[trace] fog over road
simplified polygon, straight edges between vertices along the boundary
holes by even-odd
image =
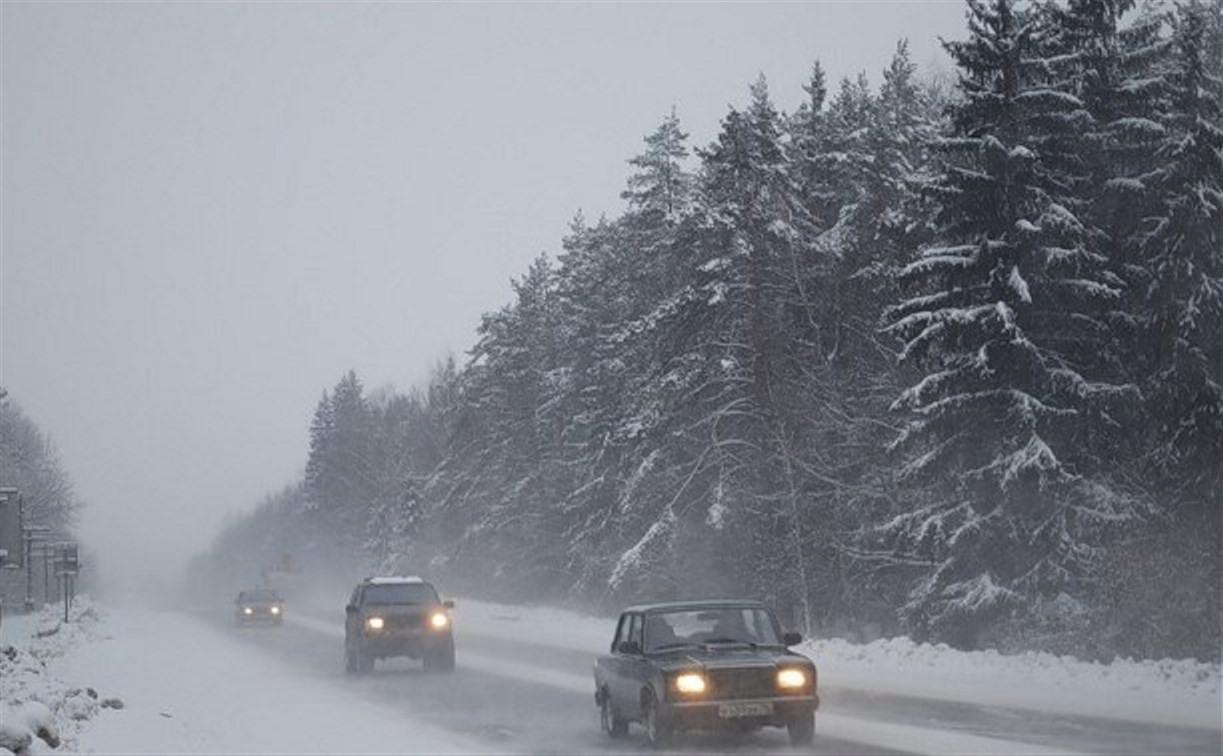
[[[648,750],[640,730],[634,726],[627,740],[611,741],[600,731],[590,669],[597,650],[581,651],[582,640],[560,646],[552,637],[529,643],[482,617],[465,617],[461,599],[455,621],[458,669],[450,675],[426,674],[415,661],[381,660],[373,674],[357,677],[344,674],[342,661],[343,613],[335,609],[290,607],[284,627],[231,630],[235,638],[375,706],[402,706],[405,715],[487,743],[492,749],[518,753],[603,753]],[[839,754],[878,753],[1218,753],[1218,731],[1168,727],[844,689],[827,679],[821,681],[822,706],[817,717],[816,753]],[[681,738],[673,748],[679,752],[789,753],[810,752],[790,747],[784,729],[769,729],[730,740],[697,734]],[[218,615],[208,620],[221,624],[228,618]]]

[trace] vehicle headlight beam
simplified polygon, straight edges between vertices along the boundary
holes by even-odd
[[[695,695],[703,694],[706,690],[706,682],[704,676],[698,673],[685,673],[675,677],[675,686],[677,691],[684,694]]]

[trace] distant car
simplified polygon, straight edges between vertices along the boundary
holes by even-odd
[[[787,727],[793,745],[810,745],[814,736],[814,714],[819,704],[816,667],[812,661],[787,649],[802,641],[797,633],[782,633],[774,615],[762,602],[746,600],[718,600],[659,604],[626,608],[622,613],[608,654],[598,658],[595,665],[595,700],[600,709],[602,728],[612,738],[625,736],[630,722],[641,722],[651,746],[664,746],[674,733],[686,730],[748,731],[767,726]]]
[[[455,668],[455,649],[450,611],[455,604],[440,599],[433,585],[417,577],[373,577],[365,580],[354,588],[346,609],[345,638],[345,666],[347,672],[357,674],[372,671],[376,659],[400,656],[423,660],[425,670],[447,672]]]
[[[276,591],[265,589],[242,590],[235,599],[235,623],[240,626],[262,624],[282,625],[284,613],[284,602]]]

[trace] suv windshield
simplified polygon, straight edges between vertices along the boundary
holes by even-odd
[[[436,593],[431,585],[423,583],[396,583],[394,584],[370,584],[365,587],[363,597],[363,604],[439,604]]]
[[[759,607],[719,607],[654,613],[646,615],[644,631],[644,649],[646,653],[692,645],[728,643],[741,643],[765,645],[781,645],[775,622],[768,611]]]
[[[254,590],[250,591],[242,591],[239,596],[239,601],[245,602],[264,603],[280,603],[280,598],[275,592],[266,590]]]

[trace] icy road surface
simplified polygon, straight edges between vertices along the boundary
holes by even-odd
[[[426,674],[411,660],[382,660],[372,675],[354,678],[342,673],[343,613],[338,611],[289,612],[286,627],[233,631],[238,638],[371,706],[390,705],[443,730],[468,736],[497,751],[544,753],[600,753],[647,750],[636,726],[627,741],[610,741],[600,731],[593,699],[592,662],[612,624],[564,612],[509,609],[460,600],[454,616],[459,669],[452,675]],[[817,717],[816,752],[841,754],[899,752],[939,754],[1194,753],[1219,754],[1221,743],[1218,729],[1163,725],[1019,709],[844,688],[825,678],[821,680],[824,703]],[[675,747],[680,753],[710,751],[795,753],[782,730],[770,729],[729,742],[700,735],[685,737]]]
[[[65,686],[95,686],[104,696],[120,696],[127,705],[120,711],[100,711],[69,744],[73,751],[101,753],[642,753],[648,751],[636,726],[625,741],[611,741],[599,732],[590,667],[610,631],[609,621],[553,610],[502,607],[460,600],[455,615],[459,670],[449,675],[427,674],[409,660],[383,661],[372,675],[353,678],[342,671],[343,613],[291,605],[285,627],[235,629],[225,608],[196,614],[132,609],[103,609],[104,620],[50,666]],[[1219,753],[1223,744],[1217,722],[1217,686],[1178,697],[1164,694],[1153,677],[1146,684],[1153,716],[1162,708],[1190,710],[1177,716],[1200,725],[1127,721],[1082,715],[1099,702],[1059,700],[1077,714],[1033,710],[1032,690],[1016,691],[1013,706],[997,705],[1005,690],[983,699],[976,690],[956,701],[954,690],[931,683],[929,696],[918,694],[919,685],[898,694],[899,678],[873,692],[840,661],[840,686],[825,673],[821,681],[824,704],[817,718],[815,753],[1059,754],[1074,753]],[[779,729],[726,741],[700,735],[684,737],[674,748],[679,753],[798,753]],[[898,671],[901,663],[872,649],[870,663]]]

